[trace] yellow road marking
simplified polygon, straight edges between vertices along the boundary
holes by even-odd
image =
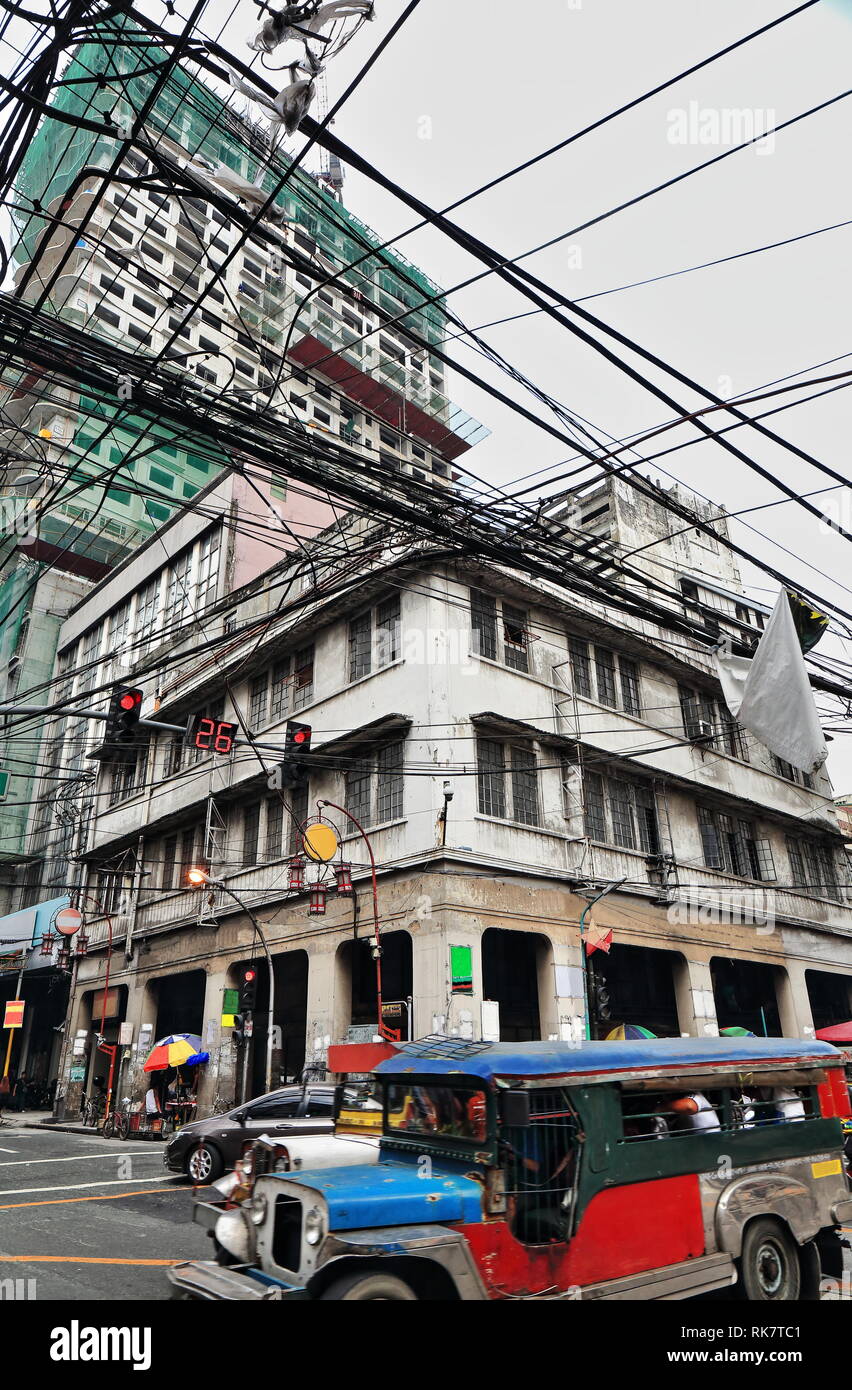
[[[185,1191],[186,1189],[174,1187],[142,1190],[137,1190],[115,1194],[106,1194],[83,1197],[56,1199],[45,1199],[34,1201],[0,1205],[0,1210],[15,1209],[45,1205],[64,1204],[78,1202],[86,1202],[116,1199],[141,1195],[151,1195],[171,1191]]]
[[[131,1259],[102,1257],[88,1257],[57,1255],[6,1255],[0,1254],[0,1263],[13,1262],[35,1263],[39,1262],[70,1263],[79,1263],[103,1265],[155,1266],[172,1266],[185,1262],[180,1259]]]

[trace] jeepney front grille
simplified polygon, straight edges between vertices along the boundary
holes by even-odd
[[[303,1210],[301,1201],[297,1198],[283,1194],[276,1197],[272,1250],[272,1256],[276,1265],[288,1271],[296,1272],[300,1269],[302,1242],[302,1222]]]

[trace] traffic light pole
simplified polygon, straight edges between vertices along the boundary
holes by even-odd
[[[622,885],[627,880],[623,878],[609,884],[599,893],[588,901],[581,915],[579,923],[581,967],[583,986],[584,1022],[584,1033],[586,1041],[591,1039],[591,1028],[588,959],[585,949],[585,923],[586,915],[594,905],[611,892]]]

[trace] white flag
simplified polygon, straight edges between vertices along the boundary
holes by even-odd
[[[826,761],[828,751],[818,716],[787,594],[783,589],[752,659],[716,653],[716,667],[728,708],[740,724],[751,732],[777,756],[803,772],[813,773]]]

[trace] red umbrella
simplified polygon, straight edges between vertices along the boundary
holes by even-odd
[[[852,1020],[816,1031],[815,1035],[817,1039],[835,1044],[852,1043]]]

